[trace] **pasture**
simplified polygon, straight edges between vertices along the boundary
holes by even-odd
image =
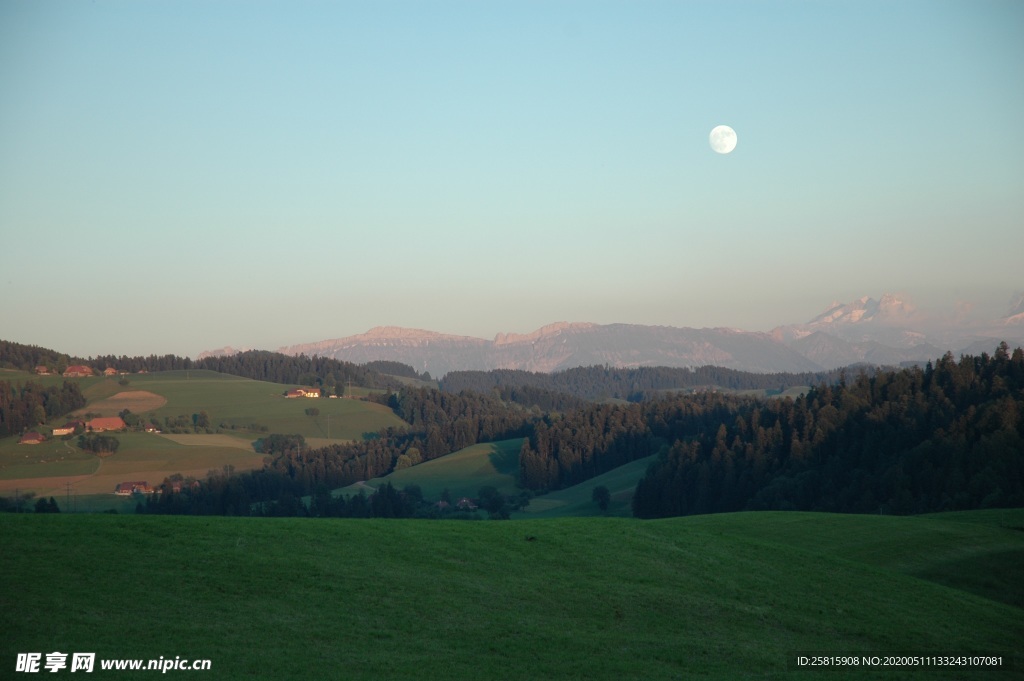
[[[463,496],[475,498],[482,487],[493,486],[503,495],[514,496],[522,491],[517,486],[519,453],[523,439],[513,439],[494,443],[481,443],[433,460],[377,478],[342,488],[335,493],[347,496],[362,492],[369,495],[377,488],[389,482],[398,489],[418,484],[427,500],[438,500],[446,488],[453,500]],[[627,464],[575,486],[534,497],[523,511],[514,515],[520,518],[547,518],[563,516],[609,516],[632,517],[631,500],[637,483],[655,457],[651,456]],[[592,500],[593,489],[603,484],[611,492],[611,503],[607,511],[602,512]]]
[[[100,457],[77,448],[74,441],[54,440],[40,445],[28,446],[5,443],[0,449],[4,462],[19,455],[36,458],[33,464],[4,465],[0,470],[0,495],[12,496],[15,490],[35,492],[37,496],[54,496],[63,500],[66,490],[66,483],[70,483],[74,492],[85,495],[112,493],[119,482],[140,480],[155,485],[174,472],[201,478],[209,471],[229,465],[240,471],[262,466],[263,455],[257,453],[243,440],[226,436],[174,436],[178,441],[152,433],[114,433],[121,444],[116,454]],[[222,437],[216,444],[200,440],[197,444],[188,444],[189,437],[204,438]]]
[[[656,460],[656,454],[629,463],[579,484],[562,490],[553,491],[541,496],[534,497],[520,515],[524,517],[544,518],[563,516],[596,516],[600,515],[628,517],[632,516],[632,499],[637,483],[645,475],[647,468]],[[611,502],[607,511],[602,512],[593,500],[593,489],[599,486],[604,486],[610,491]]]
[[[134,516],[2,514],[0,526],[6,549],[0,554],[0,605],[9,616],[0,652],[0,665],[11,673],[17,652],[94,651],[98,658],[208,658],[217,679],[275,678],[418,679],[463,678],[490,679],[907,679],[944,678],[997,680],[1020,678],[1024,615],[1020,607],[928,576],[961,551],[989,566],[1024,548],[1024,532],[995,524],[931,517],[836,516],[801,513],[746,513],[647,521],[619,518],[567,518],[497,522],[336,520]],[[824,671],[795,671],[797,652],[857,655],[971,653],[1002,656],[1003,669],[877,669],[832,667]],[[98,677],[122,678],[124,673],[95,671]],[[1024,527],[1024,512],[1015,511],[1014,525]]]
[[[438,500],[446,488],[454,500],[463,496],[475,498],[481,487],[492,486],[505,495],[514,495],[519,491],[516,485],[519,455],[523,440],[519,438],[491,443],[481,443],[439,458],[377,478],[340,489],[342,495],[353,495],[363,491],[367,494],[389,482],[398,489],[411,485],[419,485],[426,499]]]
[[[127,376],[128,385],[121,385],[119,376],[78,379],[89,404],[78,412],[114,416],[126,408],[148,420],[153,416],[160,422],[182,416],[190,423],[192,415],[205,411],[216,434],[161,435],[134,432],[114,433],[121,445],[113,456],[98,457],[75,446],[75,440],[54,439],[38,445],[17,445],[17,437],[0,438],[0,495],[9,496],[27,491],[63,499],[69,482],[73,491],[81,495],[112,493],[118,483],[130,480],[144,480],[154,485],[173,473],[203,477],[209,470],[232,466],[238,471],[260,467],[264,458],[252,448],[254,440],[269,433],[299,433],[316,445],[356,440],[385,427],[406,425],[385,406],[358,400],[340,399],[285,399],[282,394],[292,385],[263,382],[207,371],[171,371]],[[12,372],[11,381],[34,379],[30,374]],[[62,377],[39,377],[44,382],[64,381]],[[47,425],[55,427],[74,417],[68,416]],[[315,416],[306,415],[305,410],[314,407],[320,412]]]
[[[130,386],[119,386],[116,381],[103,381],[85,390],[87,397],[108,398],[119,392],[140,390],[158,394],[166,399],[165,405],[144,413],[161,419],[188,416],[203,411],[207,412],[213,427],[223,426],[225,431],[246,431],[252,424],[265,425],[270,433],[297,433],[307,437],[328,438],[334,441],[356,440],[387,426],[400,427],[406,425],[386,407],[373,403],[347,399],[286,399],[283,395],[286,390],[297,386],[259,381],[207,371],[173,371],[129,376]],[[313,407],[320,411],[319,416],[307,416],[304,411]],[[117,387],[112,393],[110,383]]]

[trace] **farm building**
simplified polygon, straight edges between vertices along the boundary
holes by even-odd
[[[286,398],[298,398],[302,397],[313,398],[319,398],[321,395],[319,388],[297,388],[286,392]]]
[[[32,445],[39,444],[45,441],[45,436],[35,431],[28,431],[19,440],[18,444],[30,444]]]
[[[47,366],[40,365],[35,368],[35,373],[39,375],[49,375],[50,372]]]
[[[136,493],[148,494],[153,491],[145,481],[120,482],[115,488],[115,494],[127,496]]]
[[[68,423],[61,427],[53,429],[52,433],[54,437],[58,437],[66,435],[73,434],[76,425],[72,423]]]
[[[93,432],[100,432],[107,431],[122,430],[127,427],[125,423],[121,417],[98,417],[91,420],[86,423],[86,428]]]
[[[107,376],[113,376],[118,374],[118,370],[112,367],[107,367],[104,371],[104,375]]]
[[[74,365],[69,367],[61,374],[65,377],[83,377],[92,376],[93,372],[91,368],[83,365]]]

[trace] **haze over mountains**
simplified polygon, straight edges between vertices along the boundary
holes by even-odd
[[[498,333],[493,340],[390,326],[376,327],[363,334],[278,348],[284,354],[318,355],[361,364],[379,360],[399,361],[438,378],[451,371],[505,369],[551,372],[579,366],[606,365],[618,367],[660,366],[683,367],[711,365],[756,372],[792,372],[828,369],[859,363],[886,365],[933,360],[946,352],[991,353],[1001,340],[1013,345],[1024,345],[1024,296],[1016,297],[1005,316],[985,323],[959,321],[953,314],[944,319],[918,311],[908,300],[888,293],[877,300],[866,296],[848,303],[835,302],[805,324],[780,326],[767,333],[725,328],[685,328],[628,324],[554,323],[527,334]],[[199,357],[238,352],[235,348],[228,347],[202,353]]]

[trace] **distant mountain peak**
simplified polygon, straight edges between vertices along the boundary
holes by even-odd
[[[220,348],[202,352],[199,354],[197,359],[203,359],[207,357],[233,356],[234,355],[251,350],[252,348],[245,347],[241,348],[235,348],[231,346],[227,346]]]
[[[766,334],[732,329],[700,329],[624,324],[600,324],[564,321],[549,324],[527,334],[498,333],[493,341],[392,326],[377,327],[358,335],[280,348],[279,352],[291,355],[324,356],[357,363],[379,360],[397,361],[437,376],[460,370],[518,369],[547,372],[580,366],[600,365],[621,366],[692,366],[715,365],[742,370],[787,371],[816,371],[819,366]]]
[[[548,372],[583,366],[716,366],[753,371],[811,371],[863,362],[883,365],[934,360],[947,350],[971,352],[990,351],[1002,340],[1024,346],[1024,293],[1015,293],[1005,316],[969,326],[966,322],[953,325],[931,312],[918,312],[905,296],[888,292],[876,299],[865,295],[846,303],[835,301],[808,323],[777,326],[769,334],[725,327],[702,329],[620,323],[611,324],[559,321],[526,333],[498,332],[493,340],[397,326],[377,326],[361,334],[280,348],[283,354],[330,357],[359,364],[377,360],[397,361],[440,377],[452,371],[507,369]],[[234,354],[241,351],[231,346],[202,353],[200,357]]]
[[[456,339],[463,339],[482,340],[466,336],[451,335],[427,330],[394,326],[376,326],[365,333],[349,337],[368,340],[379,339],[424,340],[445,339],[449,340]]]
[[[1001,323],[1007,325],[1024,325],[1024,293],[1018,293],[1012,300],[1007,315],[1000,319]]]
[[[562,321],[546,325],[530,333],[525,334],[509,333],[499,333],[494,337],[494,345],[501,345],[517,343],[532,342],[545,338],[558,335],[564,332],[571,331],[581,331],[593,329],[596,325],[591,323],[579,322],[566,322]]]
[[[463,347],[485,345],[489,342],[478,338],[439,333],[433,331],[395,326],[377,326],[362,334],[278,348],[278,352],[289,355],[303,354],[341,357],[337,354],[339,349],[355,347],[418,347],[438,343],[444,343]],[[370,359],[390,359],[383,356]]]
[[[886,293],[878,301],[866,295],[849,303],[833,302],[824,312],[808,322],[807,326],[818,327],[842,324],[858,324],[871,322],[900,323],[909,323],[916,312],[915,307],[901,297],[895,294]]]

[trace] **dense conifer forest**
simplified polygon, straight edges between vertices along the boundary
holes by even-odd
[[[907,514],[980,508],[1024,506],[1024,352],[1001,345],[993,356],[963,357],[958,361],[948,354],[927,368],[882,372],[832,386],[823,385],[799,400],[740,401],[729,405],[733,416],[677,439],[638,485],[633,504],[635,515],[645,518],[739,510],[786,509],[865,513]]]

